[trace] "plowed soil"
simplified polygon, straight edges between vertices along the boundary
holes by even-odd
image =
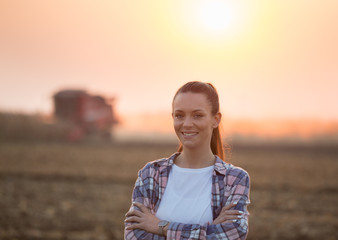
[[[103,240],[123,239],[123,225],[124,215],[130,206],[131,194],[138,170],[148,161],[169,156],[176,150],[175,146],[140,144],[102,144],[10,143],[0,143],[0,240],[24,239],[49,240],[59,239],[76,240],[96,239]],[[262,147],[235,147],[228,161],[247,170],[251,178],[250,230],[248,239],[338,239],[338,149],[331,147]]]

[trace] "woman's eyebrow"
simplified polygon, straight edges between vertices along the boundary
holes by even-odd
[[[195,110],[191,111],[193,112],[204,112],[204,110],[202,109],[197,109]]]
[[[191,112],[203,112],[206,110],[200,109],[196,109]],[[178,109],[177,109],[173,112],[184,112],[184,110]]]

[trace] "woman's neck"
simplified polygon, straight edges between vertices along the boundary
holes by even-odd
[[[183,150],[180,155],[176,158],[175,164],[179,166],[179,167],[188,168],[201,168],[210,166],[214,164],[215,162],[215,157],[210,148],[206,149],[208,150],[202,149],[183,149]]]

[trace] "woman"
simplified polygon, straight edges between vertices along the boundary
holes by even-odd
[[[170,239],[174,240],[181,239],[245,239],[248,232],[248,215],[247,206],[250,202],[249,197],[249,176],[246,171],[223,161],[224,154],[220,130],[221,114],[219,110],[219,98],[216,90],[211,83],[195,82],[188,82],[177,91],[174,97],[172,105],[172,113],[175,131],[180,143],[179,151],[170,157],[148,163],[144,168],[140,169],[133,193],[133,204],[126,215],[125,226],[125,239]]]

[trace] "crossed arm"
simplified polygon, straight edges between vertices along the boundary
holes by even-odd
[[[200,225],[198,224],[187,224],[172,222],[164,228],[164,236],[161,236],[158,226],[160,220],[155,216],[148,198],[143,196],[135,197],[139,194],[133,194],[133,199],[134,203],[126,215],[125,224],[125,239],[170,239],[174,240],[181,239],[246,239],[248,231],[248,218],[247,205],[249,202],[249,198],[247,190],[243,195],[243,187],[238,188],[234,188],[232,193],[227,200],[227,202],[218,215],[211,224]],[[249,181],[248,176],[247,179],[241,179],[241,181]],[[142,181],[141,186],[145,186]],[[148,191],[141,191],[141,192],[145,193]],[[140,189],[135,190],[140,192]]]
[[[130,230],[139,229],[143,230],[147,232],[160,235],[161,233],[158,227],[158,223],[161,221],[156,216],[152,214],[150,210],[142,204],[136,202],[132,204],[141,210],[138,210],[134,208],[127,212],[125,222],[128,223],[134,223],[134,224],[127,226],[125,230]],[[232,203],[222,208],[220,215],[211,223],[216,224],[229,223],[233,222],[244,217],[243,215],[244,211],[235,210],[231,210],[232,207],[236,206],[237,203]],[[167,236],[168,224],[164,229],[164,235]]]

